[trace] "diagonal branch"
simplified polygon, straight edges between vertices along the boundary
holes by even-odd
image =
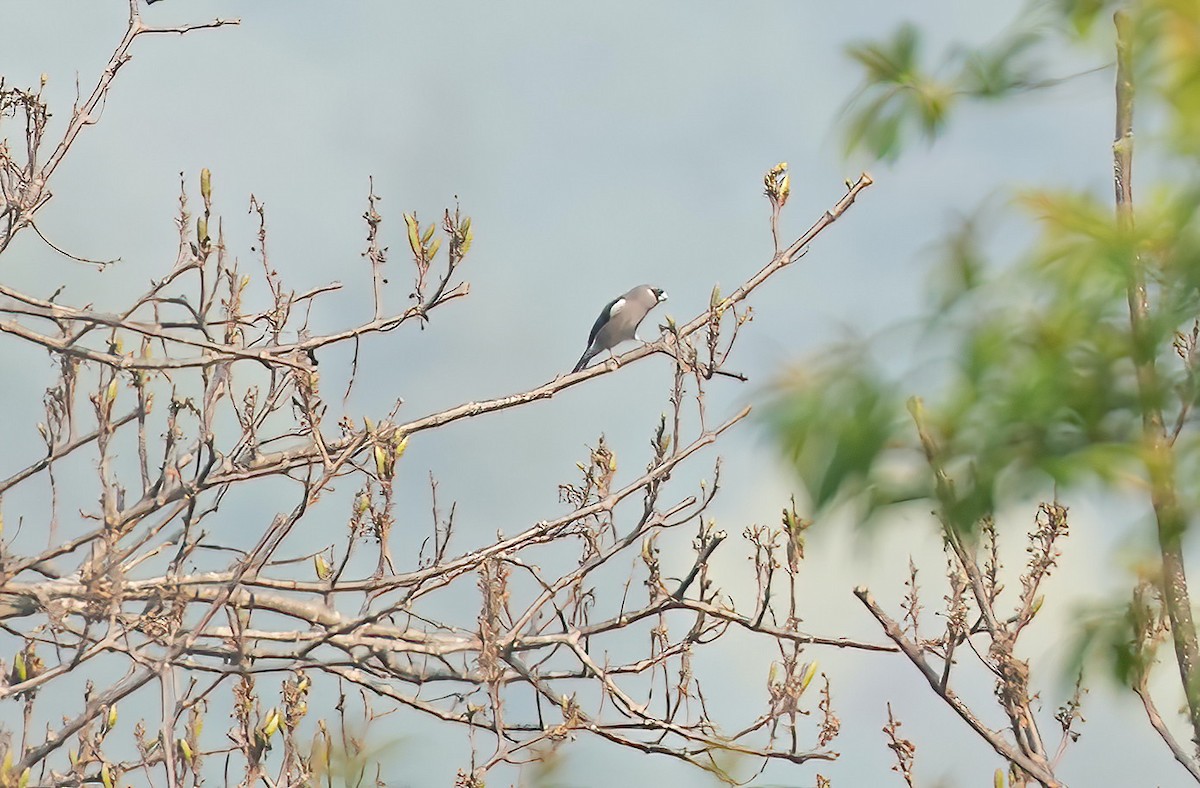
[[[1048,788],[1061,788],[1062,784],[1056,778],[1048,762],[1039,756],[1028,754],[1010,744],[1001,734],[987,727],[953,691],[943,686],[940,674],[923,656],[920,647],[905,636],[899,625],[884,612],[867,588],[860,586],[853,592],[882,626],[887,637],[895,643],[913,665],[917,667],[935,693],[1002,757],[1018,766]]]
[[[1142,703],[1148,719],[1151,725],[1171,751],[1174,758],[1187,770],[1194,780],[1200,783],[1200,766],[1182,747],[1168,728],[1152,699],[1145,675],[1133,688]]]

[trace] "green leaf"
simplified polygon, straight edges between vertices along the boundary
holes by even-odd
[[[768,411],[767,421],[774,427],[784,450],[810,491],[815,506],[820,509],[847,493],[870,487],[877,466],[896,431],[902,409],[894,394],[895,388],[873,374],[859,358],[850,361],[832,360],[818,373],[789,381],[777,390]]]
[[[941,82],[921,70],[918,61],[920,43],[918,31],[909,23],[900,27],[889,41],[878,43],[859,43],[847,47],[847,55],[865,68],[864,82],[847,108],[848,117],[845,147],[848,153],[862,146],[879,159],[893,159],[899,154],[906,127],[918,130],[927,139],[935,136],[944,126],[948,111],[954,100],[953,87]],[[859,99],[866,102],[864,106],[853,109]]]
[[[1044,38],[1030,31],[1021,31],[991,46],[968,51],[965,55],[963,67],[958,82],[964,93],[980,98],[995,99],[1035,86],[1039,80],[1035,79],[1033,66],[1024,61],[1028,53]]]
[[[894,83],[901,84],[907,82],[916,68],[916,57],[920,45],[918,29],[910,23],[905,23],[897,29],[890,42],[876,43],[863,42],[847,46],[847,54],[867,70],[866,79],[869,83]]]

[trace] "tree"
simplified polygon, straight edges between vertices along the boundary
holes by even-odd
[[[714,288],[708,308],[682,325],[669,321],[657,339],[614,360],[509,396],[453,405],[415,419],[338,413],[323,390],[317,359],[371,334],[421,327],[469,291],[461,276],[475,238],[471,220],[456,205],[433,222],[402,216],[414,280],[405,307],[395,310],[383,214],[373,187],[367,197],[365,258],[375,300],[372,314],[331,334],[310,331],[309,310],[337,286],[294,292],[271,263],[265,208],[255,200],[257,265],[249,270],[231,253],[217,205],[219,176],[206,169],[180,183],[176,262],[114,313],[0,286],[0,329],[12,343],[47,350],[55,369],[44,396],[43,453],[0,482],[9,521],[23,524],[3,544],[0,602],[9,648],[1,699],[21,704],[22,718],[5,722],[0,784],[198,784],[202,781],[326,785],[339,775],[355,785],[382,773],[363,735],[396,710],[459,727],[471,747],[458,784],[482,785],[490,770],[510,764],[546,762],[561,743],[586,734],[622,747],[677,758],[732,781],[737,758],[802,763],[831,759],[839,724],[811,648],[893,650],[891,646],[801,632],[793,594],[781,599],[774,590],[799,571],[806,522],[791,505],[777,527],[747,526],[759,590],[749,610],[740,610],[709,579],[709,558],[727,537],[704,516],[719,487],[719,463],[697,491],[672,482],[680,466],[700,460],[750,409],[711,416],[704,395],[713,378],[738,377],[724,368],[747,315],[745,299],[805,253],[872,182],[863,174],[802,236],[781,243],[777,221],[791,191],[785,165],[766,173],[776,251],[760,270],[727,295]],[[449,424],[540,401],[657,353],[674,359],[668,411],[651,438],[653,459],[633,481],[616,485],[617,458],[602,436],[561,494],[570,511],[486,543],[465,545],[430,478],[431,518],[423,530],[396,527],[394,478],[408,445]],[[88,97],[73,108],[60,141],[46,140],[50,111],[39,88],[2,87],[0,110],[7,132],[0,153],[0,255],[33,231],[50,244],[37,225],[58,169],[113,93],[133,49],[147,37],[234,25],[234,19],[168,27],[150,26],[131,0],[127,30]],[[693,654],[735,630],[750,632],[777,653],[765,705],[734,724],[709,712]],[[261,536],[247,551],[221,543],[210,524],[247,518],[249,497],[278,507],[270,522],[241,524]],[[678,578],[663,572],[656,545],[664,533],[695,531],[691,569]],[[300,523],[315,520],[339,535],[327,549],[300,555],[289,547]],[[132,723],[128,712],[160,699],[161,716]],[[599,602],[593,589],[600,584],[623,589],[619,600]],[[635,632],[650,642],[640,653],[620,655]],[[74,515],[61,499],[95,501]],[[230,726],[211,723],[217,709],[230,709]]]
[[[924,323],[938,371],[925,367],[922,376],[939,382],[930,396],[903,399],[904,382],[864,352],[830,354],[819,372],[783,385],[774,412],[782,441],[806,480],[818,510],[853,501],[870,520],[903,501],[930,501],[949,557],[945,631],[933,638],[918,633],[917,571],[914,567],[900,624],[862,587],[857,595],[937,694],[1010,765],[1009,784],[1062,785],[1055,771],[1079,710],[1079,693],[1053,716],[1039,712],[1029,661],[1018,656],[1017,642],[1043,603],[1039,584],[1054,566],[1067,528],[1067,503],[1088,495],[1141,500],[1158,557],[1129,582],[1129,596],[1077,629],[1078,664],[1105,664],[1142,702],[1147,721],[1191,779],[1200,780],[1200,659],[1187,578],[1186,539],[1196,514],[1195,368],[1198,336],[1196,156],[1200,17],[1191,6],[1153,1],[1129,3],[1061,3],[983,49],[961,48],[940,73],[924,65],[918,28],[905,25],[890,41],[856,46],[850,52],[866,72],[864,88],[849,123],[848,144],[882,157],[898,157],[913,134],[934,140],[947,128],[953,107],[969,100],[997,100],[1060,82],[1041,75],[1035,61],[1066,45],[1081,46],[1108,29],[1100,20],[1114,10],[1116,76],[1111,206],[1094,193],[1050,187],[1018,193],[1016,202],[1041,230],[1036,244],[1006,266],[987,260],[978,236],[987,219],[976,216],[949,240],[938,292]],[[996,512],[1025,503],[1031,495],[1046,495],[1036,514],[1021,584],[1003,597],[998,579]],[[966,648],[994,676],[996,705],[1003,711],[1007,728],[988,727],[954,689]],[[1147,132],[1137,150],[1161,166],[1149,200],[1134,201],[1135,97]],[[1149,686],[1157,665],[1174,661],[1177,676],[1174,695],[1155,701]],[[1043,731],[1047,725],[1062,727],[1062,744],[1056,750]],[[899,768],[908,776],[912,752],[898,747]],[[1187,724],[1159,712],[1183,705]]]

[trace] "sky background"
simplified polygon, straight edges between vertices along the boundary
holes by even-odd
[[[778,161],[789,161],[792,187],[780,234],[794,239],[842,195],[845,181],[868,167],[876,182],[803,259],[750,299],[755,314],[730,363],[751,382],[713,381],[709,407],[715,419],[764,400],[771,380],[831,343],[858,336],[897,370],[909,368],[938,241],[960,217],[1002,189],[1052,184],[1109,192],[1112,73],[1105,71],[996,106],[963,107],[935,146],[915,145],[893,166],[843,157],[838,122],[860,74],[843,52],[849,42],[882,38],[907,19],[923,29],[935,54],[954,42],[986,42],[1024,12],[1021,3],[891,2],[324,3],[168,0],[145,11],[159,25],[240,16],[240,27],[139,40],[96,125],[87,129],[58,173],[38,226],[58,245],[82,256],[123,260],[103,273],[63,259],[28,233],[5,257],[4,283],[44,297],[64,283],[63,300],[113,310],[174,262],[180,173],[198,206],[197,172],[208,166],[230,251],[252,267],[255,224],[247,209],[251,193],[266,205],[272,265],[297,292],[337,279],[346,286],[313,309],[313,332],[345,328],[370,314],[370,279],[362,253],[368,177],[373,177],[391,253],[389,303],[404,308],[410,278],[402,212],[433,220],[457,200],[474,221],[475,244],[462,271],[472,294],[439,310],[425,331],[407,329],[366,339],[347,414],[381,416],[402,396],[402,418],[531,388],[571,369],[599,307],[635,283],[666,288],[671,300],[654,316],[686,321],[704,309],[714,283],[729,291],[770,260],[771,244],[762,174]],[[655,357],[528,407],[456,424],[412,441],[401,475],[401,520],[428,517],[428,472],[438,476],[443,501],[457,500],[460,538],[473,545],[563,512],[556,490],[602,431],[619,456],[626,481],[648,459],[647,441],[669,394],[669,361]],[[844,733],[832,746],[843,758],[817,767],[772,767],[756,784],[813,786],[818,769],[837,785],[900,784],[880,730],[889,699],[916,747],[921,784],[984,785],[1001,761],[943,706],[902,658],[813,651],[831,677]],[[867,533],[836,517],[813,528],[802,584],[806,631],[883,640],[850,591],[862,583],[895,612],[911,552],[926,569],[930,607],[945,593],[937,581],[944,563],[933,520],[918,506]],[[1071,498],[1073,535],[1025,654],[1038,666],[1046,719],[1070,692],[1062,668],[1069,627],[1088,603],[1127,583],[1142,510]],[[80,84],[85,96],[125,29],[126,3],[9,0],[6,11],[35,35],[8,35],[0,55],[0,72],[10,84],[35,85],[43,72],[58,132]],[[1063,759],[1060,775],[1072,785],[1183,785],[1185,775],[1151,733],[1132,697],[1105,689],[1098,677],[1084,707],[1083,737]],[[776,523],[779,509],[800,489],[761,428],[748,423],[722,444],[724,490],[712,514],[732,537],[716,556],[719,583],[737,595],[753,582],[739,533],[750,523]],[[623,752],[584,738],[567,748],[558,778],[565,786],[705,784],[711,778],[664,759]],[[465,759],[463,736],[410,716],[389,719],[389,784],[448,784]],[[0,384],[9,421],[13,469],[38,454],[41,395],[54,373],[45,355],[6,340],[0,358],[29,370]],[[765,703],[766,668],[734,637],[729,646],[710,649],[696,668],[707,694],[729,705],[752,697],[751,716]],[[213,526],[254,540],[279,509],[269,496],[246,496]],[[1032,507],[999,513],[1012,567],[1019,566]],[[320,359],[330,404],[339,404],[349,355],[330,352]],[[1030,244],[1033,236],[1018,222],[988,239],[998,260]],[[1109,61],[1099,47],[1060,56],[1064,75]],[[299,537],[295,552],[340,538],[318,532]],[[8,705],[0,721],[19,725],[20,706]],[[967,697],[988,707],[990,682]],[[5,500],[7,517],[23,502]],[[912,375],[915,392],[931,383]]]

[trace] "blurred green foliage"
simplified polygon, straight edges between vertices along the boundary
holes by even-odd
[[[1057,183],[1009,195],[1025,226],[1034,228],[1026,252],[1001,266],[987,260],[979,234],[988,227],[987,215],[972,216],[948,236],[925,317],[921,365],[905,377],[872,359],[869,348],[835,348],[778,383],[767,411],[770,426],[810,492],[815,510],[846,502],[864,507],[864,523],[883,506],[919,497],[934,501],[948,526],[968,530],[1009,499],[1086,482],[1108,485],[1148,498],[1148,447],[1155,435],[1164,436],[1174,467],[1173,484],[1190,522],[1200,510],[1200,441],[1192,415],[1200,394],[1195,378],[1200,330],[1200,114],[1200,3],[1167,0],[1124,3],[1059,0],[1033,5],[1015,28],[983,47],[955,47],[933,68],[918,27],[907,23],[884,41],[854,44],[847,54],[863,71],[863,83],[846,111],[845,148],[885,159],[898,158],[915,139],[931,143],[950,127],[954,108],[970,100],[1002,100],[1043,86],[1069,92],[1070,76],[1049,74],[1042,65],[1069,47],[1111,72],[1115,59],[1113,9],[1128,12],[1136,101],[1136,157],[1149,157],[1165,176],[1156,183],[1136,182],[1132,223],[1117,220],[1111,187],[1094,192],[1069,191]],[[1080,654],[1102,644],[1118,677],[1127,682],[1139,680],[1151,650],[1136,634],[1142,624],[1137,602],[1097,615],[1080,638]],[[1135,330],[1130,309],[1143,298],[1149,311]],[[1111,124],[1095,127],[1097,139],[1112,140]],[[914,388],[926,399],[904,403]],[[1021,156],[1019,143],[1006,155]]]
[[[986,217],[972,216],[944,242],[945,254],[925,324],[945,352],[937,389],[924,404],[939,463],[951,476],[964,527],[994,507],[998,484],[1029,480],[1067,484],[1088,478],[1107,481],[1136,472],[1141,458],[1144,415],[1158,409],[1168,421],[1187,416],[1198,395],[1193,380],[1193,324],[1200,312],[1200,190],[1190,184],[1199,153],[1190,130],[1200,123],[1200,6],[1167,0],[1131,4],[1139,80],[1139,106],[1167,120],[1141,146],[1179,161],[1179,180],[1140,188],[1133,227],[1117,221],[1110,194],[1075,193],[1050,186],[1013,195],[1013,202],[1036,231],[1036,240],[1021,258],[1002,268],[988,264],[977,237]],[[980,48],[956,47],[937,77],[923,63],[921,33],[910,23],[882,42],[852,44],[847,55],[862,67],[864,79],[846,128],[847,146],[885,157],[899,156],[911,130],[931,140],[946,127],[958,99],[999,97],[1060,82],[1036,67],[1045,49],[1077,44],[1086,54],[1092,36],[1112,37],[1111,27],[1098,24],[1112,3],[1061,1],[1026,15],[1019,28]],[[866,351],[837,348],[812,365],[812,370],[780,383],[768,413],[788,457],[794,461],[818,508],[853,497],[876,506],[932,493],[932,482],[913,485],[911,474],[895,473],[895,457],[927,463],[912,420],[904,411],[905,383],[887,377]],[[1129,288],[1143,276],[1151,309],[1143,330],[1134,335],[1129,318]],[[1137,365],[1154,362],[1154,378],[1138,382]],[[1191,451],[1187,432],[1176,448]],[[1099,53],[1099,66],[1112,57]],[[1109,138],[1109,126],[1095,132]]]
[[[1066,665],[1071,675],[1078,675],[1086,661],[1093,660],[1105,663],[1114,677],[1123,684],[1136,687],[1146,681],[1157,659],[1156,651],[1166,638],[1165,613],[1151,583],[1141,582],[1134,588],[1130,601],[1123,604],[1111,604],[1095,607],[1080,617],[1080,625],[1072,644],[1072,652]]]
[[[920,34],[913,25],[903,25],[889,42],[852,44],[847,53],[866,71],[866,80],[863,88],[853,101],[861,105],[852,115],[847,129],[845,145],[848,151],[863,146],[880,158],[893,158],[900,154],[902,134],[914,125],[927,138],[932,138],[940,131],[954,97],[952,86],[936,79],[925,70],[920,62]]]
[[[824,363],[784,384],[783,393],[771,407],[771,417],[785,451],[806,482],[816,505],[820,507],[838,498],[861,494],[880,487],[875,472],[876,466],[902,426],[894,387],[871,368],[865,356],[853,350],[832,353]]]
[[[1200,252],[1200,241],[1176,224],[1179,216],[1147,209],[1135,230],[1120,229],[1111,209],[1088,197],[1046,192],[1026,195],[1020,202],[1041,227],[1040,239],[1026,258],[990,278],[977,259],[978,246],[961,232],[951,238],[940,295],[926,320],[926,334],[947,347],[937,378],[943,382],[925,404],[929,431],[938,448],[938,461],[954,479],[956,525],[966,527],[994,508],[997,484],[1055,481],[1061,485],[1085,479],[1111,480],[1136,468],[1142,437],[1142,414],[1148,405],[1178,413],[1190,388],[1190,368],[1175,353],[1176,334],[1198,314],[1195,255]],[[906,382],[886,378],[863,351],[839,347],[811,366],[813,370],[781,382],[768,412],[788,457],[794,461],[818,509],[859,493],[872,508],[932,492],[932,481],[914,485],[910,475],[893,472],[897,456],[927,465],[912,418],[905,413]],[[1128,315],[1127,294],[1132,258],[1156,258],[1154,288],[1160,305],[1141,340],[1148,348],[1136,349]],[[1158,354],[1160,389],[1140,394],[1133,360],[1143,354]]]
[[[1036,75],[1035,56],[1043,37],[1033,28],[1013,31],[986,48],[955,48],[945,58],[942,67],[931,67],[923,61],[921,32],[914,25],[905,24],[888,40],[877,42],[859,42],[848,47],[848,54],[865,72],[864,82],[847,106],[846,151],[864,149],[877,158],[894,159],[900,155],[909,136],[915,133],[927,140],[934,140],[947,124],[951,109],[962,99],[995,99],[1045,84]]]

